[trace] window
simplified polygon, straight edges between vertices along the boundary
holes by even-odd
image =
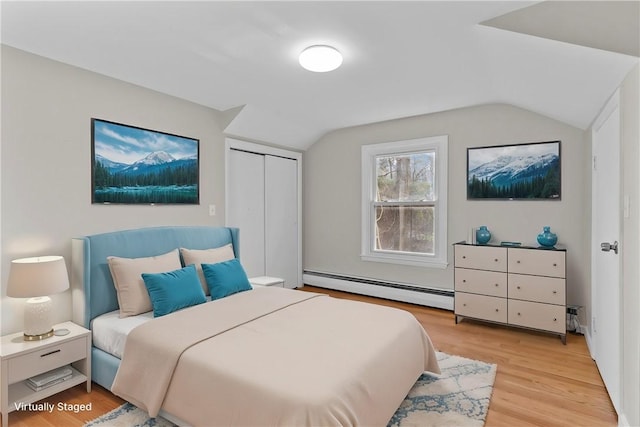
[[[447,264],[447,152],[448,138],[447,135],[395,142],[362,146],[362,255],[362,260],[444,268]]]

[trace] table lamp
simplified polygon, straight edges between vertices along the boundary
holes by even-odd
[[[24,341],[34,341],[48,338],[54,335],[51,318],[51,300],[48,295],[64,291],[69,288],[69,280],[65,262],[63,256],[43,256],[12,260],[9,274],[7,296],[19,298],[30,298],[26,301],[24,317]]]

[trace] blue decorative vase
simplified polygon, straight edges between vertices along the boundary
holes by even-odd
[[[554,246],[557,242],[557,235],[550,231],[550,226],[544,226],[542,233],[538,234],[537,239],[538,242],[541,246],[550,248]]]
[[[489,230],[488,230],[486,226],[480,226],[476,231],[476,242],[479,244],[485,244],[489,242],[491,238],[491,234]]]

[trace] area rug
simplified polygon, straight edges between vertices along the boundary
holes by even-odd
[[[437,356],[442,373],[438,375],[427,373],[422,374],[390,421],[388,427],[407,427],[484,426],[497,369],[496,365],[438,352]],[[149,418],[146,413],[128,402],[114,410],[88,423],[83,427],[175,427],[174,424],[160,417],[153,419]]]

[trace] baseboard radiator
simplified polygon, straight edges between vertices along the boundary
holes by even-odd
[[[449,310],[453,310],[454,296],[453,290],[423,287],[407,284],[341,275],[336,274],[305,270],[303,276],[303,282],[307,285],[336,290],[382,298]]]

